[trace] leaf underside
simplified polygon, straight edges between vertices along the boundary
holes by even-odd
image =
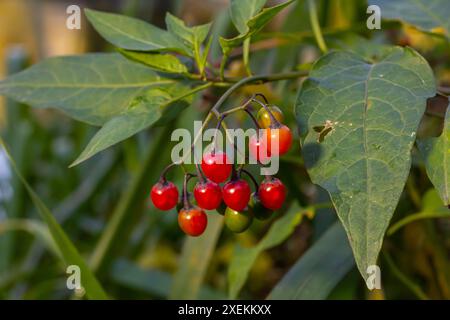
[[[402,192],[411,164],[411,149],[414,142],[417,128],[426,106],[426,99],[434,95],[435,89],[433,74],[427,63],[418,53],[411,49],[395,47],[385,51],[385,56],[374,62],[370,62],[356,54],[342,51],[330,52],[317,61],[299,93],[295,109],[301,136],[302,151],[307,169],[313,182],[327,190],[348,235],[358,267],[363,277],[367,277],[366,271],[368,266],[376,264],[385,232]],[[318,135],[313,128],[319,126],[325,126],[333,128],[319,144]]]
[[[448,38],[450,37],[450,1],[446,0],[369,0],[369,4],[380,6],[381,16],[384,19],[389,19],[400,20],[417,27],[422,30],[431,32],[442,33]]]

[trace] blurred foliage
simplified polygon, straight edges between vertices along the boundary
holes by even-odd
[[[281,169],[278,175],[285,183],[289,191],[288,205],[269,222],[254,223],[248,232],[237,235],[222,229],[222,219],[213,212],[208,233],[198,239],[186,239],[178,228],[175,210],[160,213],[148,201],[149,190],[170,158],[170,151],[175,143],[166,141],[173,128],[185,128],[192,131],[192,121],[201,119],[225,90],[214,87],[196,95],[189,107],[180,110],[161,125],[144,130],[73,168],[67,168],[82,152],[98,129],[71,119],[58,111],[37,109],[6,99],[1,113],[2,135],[20,172],[34,192],[30,195],[3,155],[0,159],[0,299],[68,299],[82,297],[66,289],[65,261],[58,253],[58,245],[75,246],[75,259],[83,259],[93,272],[94,298],[101,290],[96,286],[97,280],[110,298],[158,299],[163,298],[220,299],[231,296],[246,299],[282,298],[299,299],[450,299],[450,222],[447,209],[442,204],[427,175],[425,163],[417,148],[413,149],[411,170],[385,239],[379,264],[382,271],[382,290],[370,293],[357,271],[347,242],[333,209],[322,205],[330,202],[327,192],[311,183],[302,160],[298,141],[289,153],[281,159]],[[34,1],[1,0],[0,5],[0,61],[0,75],[12,74],[49,56],[96,51],[111,51],[112,47],[100,38],[83,17],[82,31],[64,29],[67,4],[77,3],[82,7],[125,14],[164,27],[163,18],[168,11],[194,26],[214,21],[210,31],[216,41],[221,36],[228,40],[247,31],[242,23],[240,31],[234,28],[228,12],[228,0],[119,1]],[[433,70],[439,89],[450,87],[450,45],[440,29],[418,28],[392,15],[392,20],[382,22],[382,30],[372,31],[366,28],[367,2],[362,0],[316,0],[319,23],[328,49],[347,49],[362,55],[384,45],[411,46],[426,58]],[[225,77],[245,77],[247,73],[260,74],[309,69],[320,54],[309,20],[307,1],[296,1],[264,27],[263,32],[238,41],[250,39],[244,47],[230,50]],[[227,106],[236,105],[252,92],[261,92],[282,109],[290,128],[297,126],[293,109],[300,81],[282,81],[243,87],[229,99]],[[441,133],[448,99],[436,98],[430,100],[418,137],[438,137]],[[47,218],[53,217],[66,235],[61,243],[55,243],[51,235],[54,230],[39,219],[42,210]],[[222,50],[214,40],[209,50],[210,64],[219,67]],[[236,116],[227,123],[229,127],[250,126],[248,118]],[[239,256],[243,252],[254,252],[246,268],[238,269]],[[181,170],[171,172],[168,177],[180,186],[183,178]],[[237,273],[244,272],[237,284],[232,282]],[[271,7],[284,1],[267,1]],[[296,207],[306,208],[300,214]],[[249,66],[243,62],[247,54]],[[135,55],[134,50],[124,54]]]

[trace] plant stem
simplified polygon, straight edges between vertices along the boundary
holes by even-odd
[[[224,54],[221,61],[219,73],[220,80],[223,81],[224,79],[224,73],[226,65],[228,58],[228,54]]]
[[[308,4],[309,14],[310,21],[316,41],[320,49],[325,54],[328,50],[323,37],[318,19],[316,7],[314,0],[308,0]]]
[[[250,83],[263,83],[275,81],[285,80],[307,76],[309,72],[305,71],[296,71],[292,72],[264,75],[256,75],[241,79],[241,80],[233,84],[221,97],[216,103],[211,110],[211,112],[215,112],[217,113],[222,104],[225,102],[228,97],[232,95],[235,91],[241,87]]]
[[[209,111],[198,133],[194,138],[192,146],[197,142],[201,135],[203,131],[212,119],[214,114],[219,120],[221,113],[218,111],[227,98],[231,96],[236,90],[248,84],[253,83],[263,83],[275,81],[285,80],[303,77],[308,75],[308,71],[292,71],[294,72],[279,73],[275,74],[261,75],[256,75],[244,78],[233,84],[227,90]],[[181,160],[179,164],[184,163],[186,159],[190,156],[191,152],[190,150]]]
[[[243,62],[248,76],[251,76],[252,74],[249,63],[250,45],[250,38],[247,39],[243,41]]]
[[[259,187],[259,186],[256,180],[250,172],[242,168],[241,167],[240,171],[246,174],[252,181],[255,187],[255,193],[258,193]]]
[[[429,297],[423,292],[421,288],[417,285],[404,274],[400,271],[393,261],[389,254],[387,252],[383,252],[383,255],[385,259],[391,270],[398,279],[412,292],[420,299],[423,300],[429,300]]]
[[[257,130],[261,128],[260,127],[257,120],[251,112],[251,111],[246,108],[244,110],[249,116],[252,120]]]

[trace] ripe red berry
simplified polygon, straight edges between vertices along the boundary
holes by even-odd
[[[292,144],[293,139],[292,134],[290,130],[287,126],[283,125],[279,127],[268,128],[261,130],[260,135],[255,135],[250,138],[249,145],[249,150],[252,157],[260,162],[265,163],[271,156],[275,156],[282,155],[288,152]],[[275,145],[278,141],[278,149],[277,151]]]
[[[169,181],[161,180],[151,188],[151,197],[152,201],[156,208],[163,210],[169,210],[175,207],[178,201],[179,194],[177,187],[173,183]]]
[[[207,224],[207,216],[204,211],[196,207],[192,207],[185,209],[181,209],[178,215],[178,223],[181,229],[188,235],[195,237],[201,235],[205,231]]]
[[[225,152],[219,151],[213,151],[215,152],[208,153],[204,155],[202,160],[201,167],[202,170],[206,176],[208,178],[212,181],[218,183],[225,181],[229,176],[232,169],[232,165]]]
[[[255,135],[251,136],[249,142],[249,152],[252,158],[257,160],[259,162],[266,164],[269,159],[270,159],[271,155],[271,154],[267,147],[267,142],[265,136],[259,135]]]
[[[203,182],[198,182],[194,188],[194,196],[196,200],[199,207],[208,210],[212,210],[218,208],[222,201],[222,192],[220,186],[216,183],[212,181],[208,180]]]
[[[278,135],[279,147],[279,155],[282,155],[288,152],[292,144],[293,137],[291,132],[289,128],[287,126],[283,125],[281,127],[273,129],[269,129],[271,133],[271,142],[277,134]]]
[[[264,181],[260,184],[259,191],[259,197],[262,204],[267,208],[273,210],[278,210],[283,204],[286,197],[286,188],[282,182],[278,179],[273,177],[266,177]]]
[[[245,180],[239,179],[237,180],[232,180],[225,184],[223,188],[223,199],[227,206],[232,209],[237,211],[241,211],[245,209],[249,201],[251,192],[250,188],[248,184]]]

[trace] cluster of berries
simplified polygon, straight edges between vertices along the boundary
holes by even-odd
[[[287,191],[285,186],[279,179],[272,176],[266,176],[259,186],[256,181],[250,173],[241,167],[237,170],[224,151],[214,150],[204,154],[200,165],[201,169],[197,165],[197,174],[186,174],[184,180],[183,191],[180,197],[177,187],[165,178],[166,169],[161,176],[160,180],[152,187],[151,198],[155,207],[161,210],[170,210],[177,206],[178,212],[178,222],[181,229],[190,236],[200,236],[207,227],[207,216],[203,210],[216,210],[225,217],[225,224],[232,231],[238,233],[245,231],[251,225],[253,218],[264,220],[270,217],[273,211],[281,208],[285,200]],[[264,154],[264,159],[285,154],[292,145],[292,134],[289,128],[281,123],[283,115],[279,107],[263,105],[257,116],[257,126],[261,129],[257,135],[250,138],[249,145],[250,154],[260,163]],[[187,190],[187,183],[191,177],[197,177],[198,181],[193,190],[196,206],[192,205],[190,199],[192,195]],[[241,177],[242,172],[248,175],[255,185],[255,190],[252,194],[249,183]],[[278,148],[272,148],[276,141]],[[224,183],[222,187],[219,183]]]

